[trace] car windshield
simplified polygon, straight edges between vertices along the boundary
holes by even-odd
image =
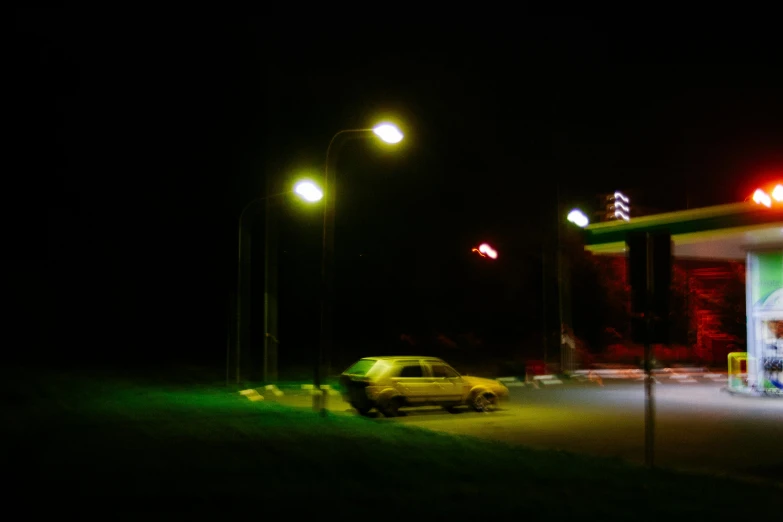
[[[443,364],[432,364],[431,366],[433,377],[440,378],[456,378],[460,376],[456,371],[449,367]]]
[[[344,374],[362,376],[367,376],[373,373],[377,373],[385,364],[378,360],[368,359],[361,359],[354,364],[345,371]]]

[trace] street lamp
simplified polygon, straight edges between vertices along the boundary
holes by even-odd
[[[400,142],[403,138],[402,134],[397,127],[391,124],[381,124],[373,128],[373,132],[381,139],[385,142],[391,144],[395,144]]]
[[[316,202],[322,199],[323,193],[315,184],[309,181],[301,181],[295,185],[294,192],[308,202]]]
[[[242,384],[242,357],[248,355],[242,352],[248,343],[249,335],[250,300],[251,250],[252,230],[246,220],[263,206],[266,210],[265,259],[265,266],[268,273],[270,262],[270,253],[271,215],[269,199],[294,193],[309,202],[315,202],[321,200],[323,193],[312,181],[302,180],[296,184],[292,190],[253,199],[245,206],[240,214],[238,232],[238,267],[236,325],[235,379],[237,384]],[[265,331],[263,377],[265,383],[268,377],[268,342],[265,338],[269,336],[268,328],[269,306],[267,291],[265,291]],[[227,385],[229,380],[229,367],[227,363]]]
[[[559,315],[560,329],[561,367],[561,371],[573,371],[573,351],[575,348],[574,340],[569,334],[569,329],[566,324],[570,322],[570,277],[567,269],[564,275],[564,261],[563,248],[561,236],[561,227],[558,219],[558,255],[557,259]],[[566,216],[567,221],[575,225],[580,228],[586,227],[589,223],[589,219],[581,210],[574,208]],[[568,294],[569,298],[567,310],[564,301],[564,287],[567,286]]]
[[[314,359],[313,374],[314,387],[313,402],[313,410],[320,410],[321,414],[325,416],[325,393],[319,395],[321,375],[320,366],[325,355],[329,356],[329,364],[326,371],[331,370],[332,324],[332,294],[334,247],[334,231],[336,192],[335,182],[336,178],[336,161],[340,147],[348,140],[361,138],[376,137],[389,144],[397,144],[403,139],[403,135],[397,127],[390,123],[382,123],[372,128],[354,129],[341,130],[334,134],[327,148],[325,165],[324,188],[325,199],[323,219],[321,278],[321,308],[320,339]]]
[[[586,227],[589,223],[589,219],[581,210],[577,209],[572,209],[567,216],[567,220],[572,223],[581,228]]]

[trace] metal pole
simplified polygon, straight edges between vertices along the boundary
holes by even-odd
[[[227,307],[227,333],[226,356],[226,387],[230,387],[230,357],[232,342],[231,334],[232,324],[234,321],[236,312],[234,309],[234,296],[229,293]]]
[[[257,198],[248,203],[243,209],[239,217],[238,238],[237,308],[236,312],[237,318],[236,331],[237,335],[235,359],[235,379],[237,384],[242,384],[242,357],[247,358],[248,354],[245,349],[249,344],[248,340],[249,334],[249,323],[251,300],[250,286],[251,282],[251,259],[252,237],[250,227],[244,224],[250,209],[262,204],[265,200],[261,198]]]
[[[278,209],[272,201],[268,201],[266,206],[265,235],[264,322],[264,383],[277,382],[278,373],[277,358],[278,342],[278,301],[277,297],[278,267]]]
[[[646,237],[646,303],[644,316],[645,320],[645,342],[644,346],[645,368],[645,465],[650,468],[654,468],[654,458],[655,408],[653,390],[652,359],[651,330],[653,323],[651,314],[652,304],[652,293],[654,289],[653,252],[653,243],[652,236],[647,232]]]
[[[559,337],[561,361],[560,373],[564,370],[563,366],[564,334],[563,293],[562,240],[561,236],[560,209],[560,191],[558,185],[556,190],[557,198],[557,206],[556,232],[557,242],[557,271],[558,293],[558,307],[559,329]]]
[[[263,342],[263,384],[270,384],[270,376],[274,375],[276,381],[276,357],[272,358],[272,352],[276,351],[276,346],[272,345],[273,339],[276,343],[277,329],[277,303],[276,299],[277,285],[277,233],[276,210],[272,201],[267,201],[265,205],[264,264],[264,318],[263,329],[264,333]],[[271,176],[267,176],[267,193],[271,193],[272,183]],[[270,364],[274,361],[275,365]]]
[[[350,129],[337,132],[331,139],[327,149],[326,156],[324,182],[324,206],[322,239],[320,339],[313,358],[313,409],[320,411],[321,415],[326,415],[325,405],[326,389],[320,395],[321,386],[321,365],[325,356],[331,360],[332,345],[333,281],[334,273],[333,269],[334,261],[334,229],[336,205],[336,159],[339,148],[346,139],[373,135],[372,129]]]
[[[547,302],[546,273],[546,261],[545,242],[542,245],[542,328],[543,350],[543,361],[546,366],[548,353],[548,332],[547,309]]]
[[[244,233],[243,220],[247,206],[242,212],[239,219],[238,238],[238,269],[236,317],[236,344],[235,359],[234,363],[235,367],[235,381],[237,385],[241,383],[240,362],[244,341],[244,326],[243,315],[245,312],[245,307],[243,302],[245,298],[245,264],[244,259],[246,250],[250,247],[244,243]]]
[[[266,207],[264,243],[265,243],[264,254],[264,305],[263,328],[264,333],[263,342],[263,367],[262,376],[264,385],[268,384],[268,372],[269,350],[268,342],[269,336],[269,269],[270,255],[269,251],[270,241],[269,237],[270,229],[269,220],[270,206],[268,203]]]

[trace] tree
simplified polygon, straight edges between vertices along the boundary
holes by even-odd
[[[699,312],[706,312],[712,320],[709,324],[696,325],[695,328],[702,328],[706,334],[721,334],[728,335],[736,341],[744,340],[747,332],[746,325],[745,264],[736,262],[728,262],[716,267],[705,269],[700,273],[697,269],[690,280],[692,303],[692,314],[695,318]]]
[[[598,256],[586,252],[580,255],[576,253],[571,255],[572,263],[571,284],[573,329],[576,337],[585,341],[590,351],[599,352],[607,345],[617,342],[618,338],[627,338],[630,323],[629,302],[630,291],[626,276],[626,258],[622,256]]]
[[[696,331],[694,327],[694,303],[689,277],[687,262],[679,262],[675,261],[672,268],[671,301],[671,306],[669,318],[670,326],[671,344],[678,344],[692,347],[696,342]]]
[[[627,343],[630,339],[630,288],[627,276],[627,258],[623,256],[602,256],[586,253],[582,256],[576,255],[572,279],[574,332],[578,337],[587,341],[591,351],[599,351],[610,344]],[[672,269],[670,320],[670,343],[691,346],[695,344],[696,338],[692,320],[696,303],[686,264],[675,260]]]

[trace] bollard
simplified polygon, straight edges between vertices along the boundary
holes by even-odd
[[[329,389],[327,388],[322,388],[322,394],[321,398],[322,406],[322,413],[323,413],[328,409],[329,397]]]

